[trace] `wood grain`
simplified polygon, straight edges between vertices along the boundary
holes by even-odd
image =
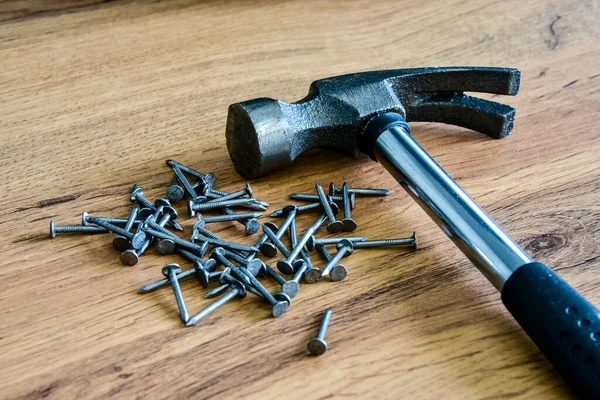
[[[20,1],[0,1],[0,137],[1,141],[0,242],[0,398],[300,398],[553,399],[570,397],[568,389],[502,306],[497,292],[405,194],[359,201],[355,213],[360,233],[374,238],[405,236],[416,230],[422,246],[420,252],[358,251],[344,262],[350,272],[345,282],[304,285],[289,311],[279,319],[270,319],[268,308],[253,297],[231,303],[194,328],[182,328],[171,291],[165,290],[142,296],[135,292],[141,285],[159,278],[161,265],[179,259],[149,254],[134,268],[122,267],[107,235],[47,238],[48,222],[77,223],[82,209],[94,214],[126,216],[130,205],[127,198],[132,183],[142,184],[149,198],[162,197],[173,176],[163,161],[170,157],[197,169],[214,172],[223,191],[241,187],[244,180],[234,171],[225,147],[224,128],[228,104],[262,95],[289,101],[303,97],[313,79],[356,71],[438,65],[483,65],[520,67],[523,85],[517,98],[503,99],[518,109],[515,128],[508,140],[494,141],[469,131],[443,125],[415,124],[413,131],[420,143],[534,258],[551,266],[595,304],[599,304],[600,162],[600,14],[598,1],[424,1],[100,1]],[[320,150],[302,157],[293,168],[252,182],[255,192],[275,209],[286,204],[285,193],[311,191],[315,181],[395,188],[395,181],[377,164]],[[328,340],[331,348],[322,358],[308,358],[305,348],[326,306],[334,309]],[[191,313],[208,304],[197,284],[186,282],[182,288]],[[216,233],[251,244],[236,225],[222,224]],[[298,223],[305,228],[315,216],[305,216]]]

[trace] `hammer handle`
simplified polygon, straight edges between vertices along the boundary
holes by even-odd
[[[600,311],[549,268],[541,263],[534,262],[522,266],[515,271],[505,283],[501,295],[503,303],[516,320],[563,378],[582,399],[599,399],[600,393]]]
[[[549,268],[532,260],[528,254],[501,229],[427,153],[411,136],[409,126],[399,114],[388,113],[375,118],[367,125],[365,133],[373,142],[374,155],[441,228],[457,246],[500,292],[504,305],[565,380],[580,397],[586,399],[600,399],[600,313],[595,307]]]

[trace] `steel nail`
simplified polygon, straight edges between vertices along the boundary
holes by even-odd
[[[335,245],[343,240],[349,240],[354,243],[367,241],[369,237],[363,236],[351,236],[335,238],[317,238],[313,235],[306,243],[306,247],[309,251],[313,251],[317,245]]]
[[[315,194],[293,193],[288,195],[289,198],[300,201],[305,201],[320,202],[320,200],[319,196]],[[329,195],[328,198],[333,201],[339,202],[343,202],[343,196],[333,195],[335,196]]]
[[[188,321],[189,317],[183,298],[180,287],[178,282],[177,275],[181,270],[180,265],[173,263],[167,264],[163,267],[162,272],[165,277],[168,278],[172,286],[177,303],[180,313],[181,318],[185,324]]]
[[[243,268],[234,268],[231,272],[237,275],[242,274],[246,275],[250,281],[252,285],[262,296],[266,300],[272,305],[272,316],[277,317],[281,316],[289,307],[289,303],[286,301],[279,300],[274,297],[250,272]]]
[[[78,225],[72,226],[57,226],[53,220],[50,223],[50,238],[55,238],[57,234],[62,233],[108,233],[108,230],[102,227],[96,226],[82,226]]]
[[[327,332],[331,317],[332,311],[329,307],[325,312],[325,313],[321,321],[318,333],[316,337],[312,338],[309,342],[307,346],[308,350],[312,355],[319,356],[323,354],[327,351],[328,347],[325,337]]]
[[[122,235],[118,235],[113,238],[112,244],[114,248],[121,252],[127,250],[130,246],[130,242],[128,238]],[[124,230],[131,231],[139,212],[139,207],[134,206],[131,211],[129,217],[125,223]],[[82,216],[82,219],[88,219]]]
[[[355,193],[349,193],[349,189],[348,185],[345,181],[342,188],[343,190],[343,196],[344,202],[343,200],[344,217],[342,221],[343,227],[343,232],[351,232],[357,229],[357,224],[355,220],[351,216],[351,205],[353,202],[353,198],[355,197]]]
[[[206,217],[198,213],[197,216],[198,220],[202,220],[206,223],[224,222],[233,221],[240,221],[250,219],[255,219],[261,216],[263,214],[259,212],[247,213],[235,213],[231,214],[214,216],[208,216]]]
[[[246,291],[244,286],[240,281],[230,283],[231,290],[198,313],[193,316],[187,321],[186,326],[191,326],[197,323],[204,318],[214,311],[228,302],[232,299],[236,297],[246,297]]]
[[[263,232],[268,236],[271,241],[271,243],[275,245],[285,257],[289,256],[290,252],[273,231],[269,228],[268,224],[263,224]],[[263,250],[268,244],[270,243],[265,243],[265,245],[263,245]],[[278,233],[282,231],[279,229]]]
[[[357,196],[361,197],[378,196],[387,196],[393,194],[393,190],[384,189],[362,188],[349,188],[349,192],[353,193]],[[338,194],[338,195],[343,193],[343,188],[337,188],[333,182],[329,185],[329,193],[332,195]]]
[[[319,197],[321,203],[329,221],[327,228],[328,233],[336,233],[342,231],[343,227],[343,222],[336,220],[335,216],[330,206],[330,202],[327,198],[321,185],[317,182],[315,186],[316,191]]]
[[[245,229],[246,235],[252,235],[256,233],[260,229],[261,225],[259,221],[255,218],[249,218],[251,219],[237,221],[239,222],[245,226]],[[221,209],[222,212],[229,215],[233,215],[237,214],[236,212],[229,208],[226,207]]]
[[[154,212],[156,211],[155,205],[143,196],[143,190],[139,185],[135,184],[133,186],[132,192],[130,196],[130,200],[132,203],[136,202],[144,208],[148,208]],[[170,220],[169,223],[172,227],[179,231],[183,231],[183,227],[175,220]]]
[[[323,208],[321,202],[319,202],[298,206],[297,207],[297,213],[299,214],[307,211],[318,210],[322,210]],[[337,215],[339,211],[339,208],[337,204],[333,202],[330,202],[330,207],[334,214]],[[283,209],[274,212],[269,215],[272,217],[280,217],[285,214]]]
[[[337,251],[334,257],[331,257],[324,246],[318,246],[319,251],[320,251],[328,262],[321,272],[321,277],[325,277],[328,276],[331,280],[335,282],[344,280],[347,274],[346,268],[342,265],[337,263],[344,257],[353,253],[353,243],[347,240],[343,240],[336,245]]]
[[[177,177],[175,175],[172,185],[169,186],[167,190],[167,198],[171,201],[179,201],[183,199],[185,195],[185,190],[179,185],[179,181]]]
[[[371,240],[359,242],[355,242],[354,248],[358,249],[379,247],[400,246],[407,246],[412,247],[415,251],[418,247],[418,243],[415,231],[412,236],[407,238],[387,239],[375,240]]]
[[[289,255],[286,260],[281,260],[277,262],[277,267],[282,273],[286,274],[290,274],[294,273],[294,267],[292,264],[296,259],[298,255],[304,247],[309,238],[313,235],[324,222],[327,218],[327,216],[324,212],[305,232],[302,237],[297,244],[291,251]]]

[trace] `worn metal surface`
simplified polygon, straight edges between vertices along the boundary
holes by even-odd
[[[389,112],[395,112],[405,117],[407,121],[424,121],[439,122],[461,126],[483,133],[493,138],[506,137],[512,129],[515,110],[510,106],[466,95],[464,91],[511,95],[515,95],[519,90],[520,73],[517,69],[485,67],[433,67],[366,72],[345,75],[319,80],[312,83],[307,97],[295,103],[288,103],[268,98],[260,98],[229,105],[226,134],[228,150],[238,172],[249,178],[256,178],[290,165],[299,155],[312,148],[320,147],[332,149],[357,158],[372,154],[372,146],[361,144],[363,128],[372,117]]]

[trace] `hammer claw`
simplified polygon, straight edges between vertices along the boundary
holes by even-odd
[[[506,137],[512,129],[516,109],[504,104],[466,95],[462,93],[442,94],[435,95],[408,109],[406,117],[407,121],[440,122],[460,126],[485,134],[491,138],[498,139]]]
[[[516,95],[519,89],[520,79],[520,73],[518,69],[493,67],[433,67],[425,68],[385,71],[392,74],[388,79],[401,99],[405,93],[448,92],[474,92],[507,95]]]

